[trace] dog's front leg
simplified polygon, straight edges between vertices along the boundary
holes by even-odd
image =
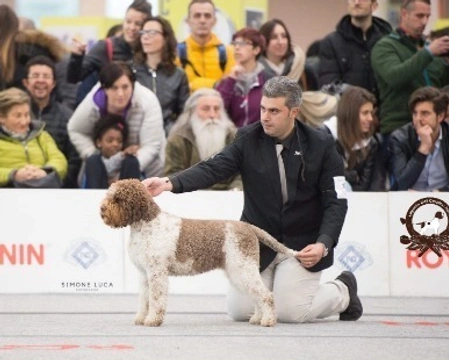
[[[140,279],[140,288],[139,305],[139,309],[135,317],[135,324],[138,325],[143,325],[146,317],[147,317],[148,313],[149,299],[149,293],[148,280],[147,276],[145,272],[139,271]]]
[[[168,273],[166,270],[152,269],[152,271],[147,273],[149,290],[149,309],[148,314],[144,321],[144,325],[153,327],[161,325],[164,319],[167,303],[167,299],[169,283]]]

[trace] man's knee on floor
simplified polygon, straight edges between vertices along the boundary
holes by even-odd
[[[293,306],[277,306],[277,317],[279,322],[286,323],[304,323],[310,321],[309,317],[309,313],[310,303],[306,306],[298,306],[297,304]]]

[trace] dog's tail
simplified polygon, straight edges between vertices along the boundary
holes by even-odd
[[[255,234],[259,241],[266,245],[277,252],[286,255],[294,257],[296,256],[298,252],[285,246],[281,243],[276,240],[275,238],[265,231],[253,225],[251,225],[252,229],[253,229]]]

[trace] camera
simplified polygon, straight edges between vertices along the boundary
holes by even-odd
[[[432,31],[431,32],[429,36],[430,40],[432,41],[438,38],[445,36],[449,36],[449,26],[438,30]],[[438,55],[441,57],[449,57],[449,52],[446,52],[446,53]]]

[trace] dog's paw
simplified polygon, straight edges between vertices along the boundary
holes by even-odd
[[[250,318],[249,323],[252,324],[259,325],[261,321],[261,317],[257,314],[255,314]]]
[[[272,327],[276,325],[277,321],[276,317],[269,317],[267,318],[262,318],[260,322],[260,325],[266,327]]]
[[[149,327],[156,327],[160,326],[163,322],[163,318],[159,317],[153,317],[147,316],[142,324]]]
[[[146,314],[141,313],[137,313],[135,317],[134,322],[137,325],[144,325],[145,317],[146,319]]]

